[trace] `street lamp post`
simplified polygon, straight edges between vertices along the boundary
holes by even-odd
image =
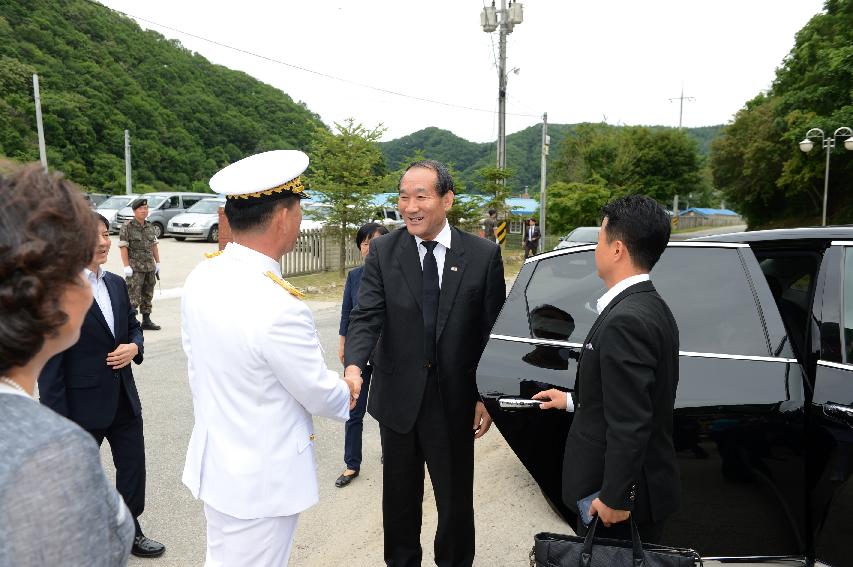
[[[515,25],[521,24],[523,20],[523,5],[517,1],[510,0],[508,9],[506,0],[501,0],[501,9],[497,10],[494,0],[491,6],[484,7],[481,13],[481,26],[487,34],[499,29],[499,108],[497,154],[497,167],[503,170],[506,166],[506,134],[505,130],[506,100],[506,85],[507,81],[506,64],[506,36],[512,32]]]
[[[823,131],[819,128],[813,128],[808,131],[805,137],[799,144],[801,151],[808,153],[813,149],[814,143],[811,138],[815,138],[820,137],[822,147],[826,149],[826,157],[824,187],[822,218],[822,226],[826,226],[828,186],[831,150],[836,146],[836,138],[840,136],[845,136],[844,146],[846,150],[853,151],[853,130],[848,127],[838,127],[831,137],[826,137]]]

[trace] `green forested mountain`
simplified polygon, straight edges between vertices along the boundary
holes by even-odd
[[[448,131],[435,128],[427,128],[404,137],[380,144],[389,172],[397,169],[419,149],[426,157],[452,163],[461,174],[466,186],[465,191],[476,191],[478,181],[477,171],[481,168],[496,165],[496,148],[494,142],[484,143],[469,142]],[[541,136],[541,125],[536,125],[507,136],[507,166],[516,170],[516,175],[508,182],[514,193],[521,193],[526,186],[531,193],[538,192],[540,176]],[[723,129],[721,125],[684,129],[689,137],[696,140],[700,157],[708,156],[711,141]],[[574,133],[578,125],[549,124],[548,133],[551,139],[550,156],[559,155],[562,142],[566,136]],[[653,131],[667,127],[651,127]]]
[[[853,0],[826,0],[823,12],[815,16],[796,34],[793,48],[777,69],[772,87],[746,103],[712,146],[711,165],[715,185],[722,190],[728,202],[748,217],[750,228],[820,224],[824,192],[825,156],[820,137],[813,138],[814,148],[808,155],[800,151],[798,144],[811,128],[821,128],[830,137],[840,127],[853,128]],[[843,143],[848,134],[838,136],[831,158],[827,207],[828,224],[853,222],[853,152],[845,151]]]
[[[33,99],[32,73],[39,73],[44,126],[50,167],[64,171],[67,177],[94,191],[124,191],[124,129],[130,130],[135,189],[206,189],[209,177],[221,166],[256,152],[276,148],[308,148],[317,128],[324,128],[318,116],[279,90],[241,73],[219,66],[152,31],[143,31],[135,22],[107,8],[85,0],[0,0],[0,154],[21,161],[38,160],[38,152]]]

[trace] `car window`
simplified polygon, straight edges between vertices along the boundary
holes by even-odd
[[[99,208],[112,209],[120,209],[128,205],[132,200],[136,198],[135,196],[113,196],[108,199],[99,205]]]
[[[671,248],[667,250],[653,270],[651,276],[655,287],[673,312],[678,325],[681,351],[738,355],[769,356],[769,349],[765,333],[753,295],[737,250],[728,248]]]
[[[151,197],[147,197],[148,202],[149,210],[157,209],[162,203],[167,198],[163,196],[153,196]]]
[[[653,283],[672,311],[679,327],[681,351],[742,355],[768,356],[769,348],[750,286],[736,249],[694,248],[668,248],[650,275]],[[512,289],[494,329],[494,334],[582,343],[598,315],[596,309],[597,300],[606,292],[605,284],[597,277],[593,250],[546,258],[535,263],[526,264],[518,278],[519,283],[526,282],[525,270],[533,270],[523,289]]]
[[[182,196],[183,206],[186,209],[191,207],[200,201],[203,197],[191,196]]]
[[[198,202],[188,209],[188,212],[194,213],[209,214],[217,213],[220,206],[224,206],[224,201],[216,200],[210,200],[206,199]]]
[[[849,363],[853,363],[853,249],[846,247],[845,254],[843,280],[843,289],[842,294],[844,339],[844,362]]]
[[[573,231],[569,236],[567,240],[574,242],[580,242],[597,243],[598,239],[599,229],[596,227],[585,227],[583,228],[579,228]]]
[[[534,271],[524,289],[519,290],[513,289],[495,326],[494,333],[528,338],[537,338],[582,343],[597,316],[596,307],[597,299],[605,292],[604,283],[597,277],[593,250],[589,250],[543,259],[538,262],[525,265],[525,269]],[[524,282],[523,271],[519,275],[519,282]]]

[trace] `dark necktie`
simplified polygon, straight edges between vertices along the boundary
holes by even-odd
[[[423,260],[422,302],[423,306],[424,340],[424,348],[425,362],[436,363],[436,323],[440,292],[437,262],[434,253],[437,241],[421,241],[427,252]]]

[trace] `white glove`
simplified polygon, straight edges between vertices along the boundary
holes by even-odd
[[[125,266],[124,269],[124,274],[126,278],[131,277],[133,273],[133,269],[129,266]]]
[[[155,274],[159,274],[160,272],[160,264],[159,262],[155,264]]]

